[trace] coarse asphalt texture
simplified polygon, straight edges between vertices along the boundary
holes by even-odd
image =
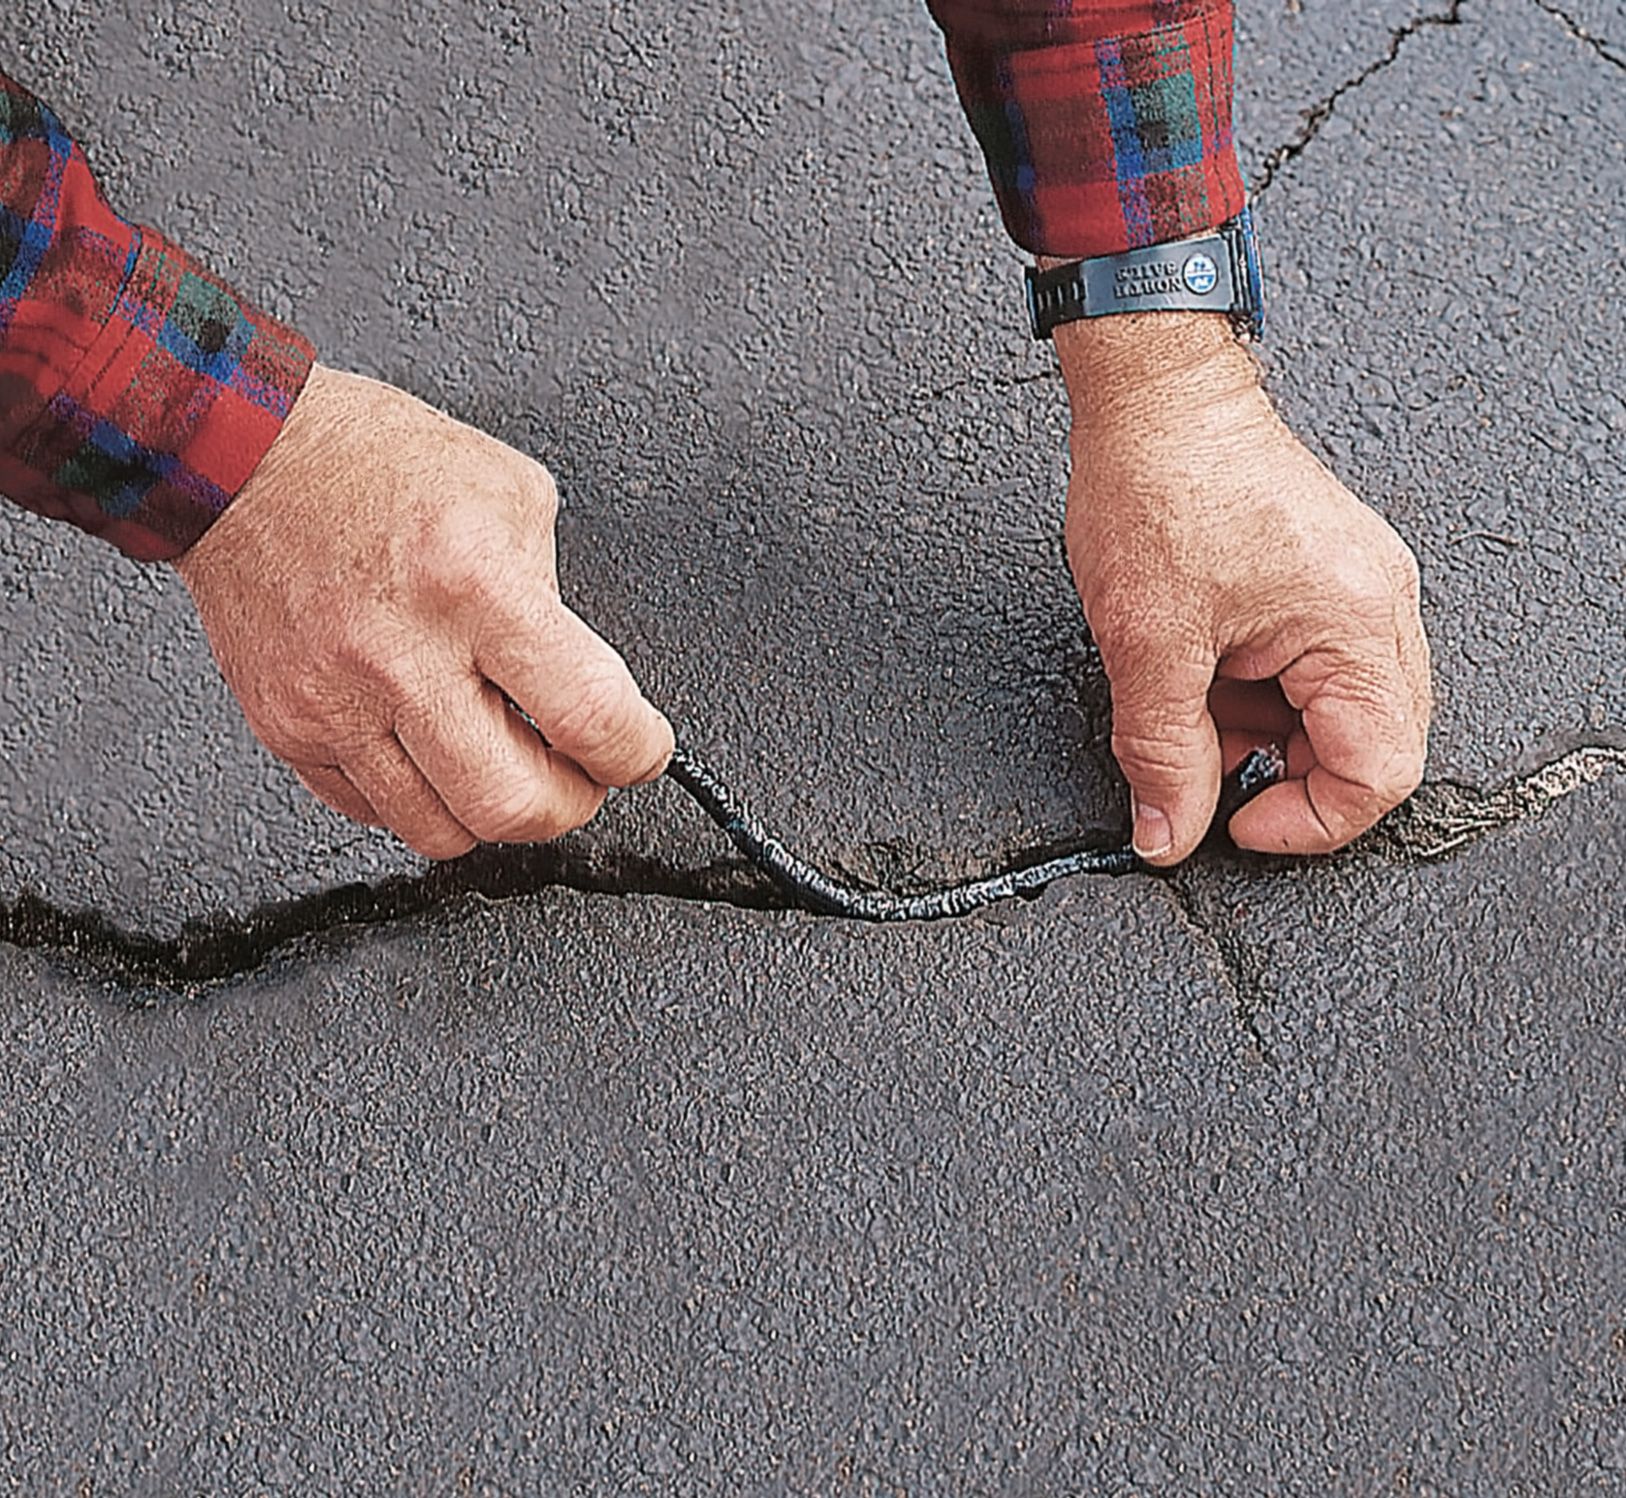
[[[1288,865],[1207,850],[1176,876],[1077,880],[961,921],[880,929],[785,910],[670,786],[617,796],[596,826],[550,850],[491,850],[439,872],[312,804],[242,728],[175,577],[7,511],[0,616],[0,1045],[0,1475],[19,1492],[1581,1493],[1626,1491],[1626,1082],[1619,977],[1626,945],[1626,444],[1619,244],[1626,221],[1626,5],[1619,0],[1240,0],[1237,115],[1270,275],[1269,380],[1286,416],[1419,551],[1440,703],[1429,781],[1415,804],[1349,856]],[[1103,684],[1059,555],[1066,408],[1050,354],[1024,337],[1018,278],[924,7],[649,4],[19,4],[0,22],[0,61],[68,120],[121,211],[161,226],[313,337],[327,362],[392,380],[549,462],[567,499],[559,537],[566,596],[616,642],[699,751],[798,849],[849,878],[925,888],[1126,833]],[[631,290],[635,263],[659,275],[658,301]]]

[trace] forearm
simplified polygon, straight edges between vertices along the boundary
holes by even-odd
[[[54,114],[22,86],[0,73],[0,223],[18,226],[0,237],[0,492],[27,508],[102,536],[140,560],[173,557],[194,543],[235,496],[279,432],[309,372],[314,352],[304,337],[258,310],[159,232],[120,219],[102,198],[83,154]]]

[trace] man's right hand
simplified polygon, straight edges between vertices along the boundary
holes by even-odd
[[[1229,829],[1238,846],[1275,853],[1322,854],[1347,844],[1417,788],[1423,770],[1430,713],[1429,654],[1419,613],[1418,566],[1398,534],[1343,486],[1278,419],[1260,386],[1252,358],[1214,314],[1156,313],[1069,324],[1055,333],[1075,419],[1066,542],[1075,580],[1112,686],[1114,752],[1134,796],[1136,848],[1153,864],[1172,865],[1194,850],[1214,813],[1222,773],[1252,748],[1274,739],[1286,747],[1287,776],[1235,815]]]
[[[175,565],[192,593],[220,667],[258,738],[330,806],[359,821],[386,826],[428,858],[456,857],[481,841],[544,841],[586,823],[601,806],[607,787],[642,783],[660,774],[674,746],[669,723],[641,694],[621,657],[560,601],[554,555],[555,486],[546,468],[385,383],[316,366],[277,439],[227,512]],[[546,742],[509,703],[532,717]]]

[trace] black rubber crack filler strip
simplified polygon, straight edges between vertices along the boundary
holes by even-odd
[[[550,844],[481,847],[455,862],[369,884],[356,883],[262,905],[242,915],[221,914],[187,922],[177,937],[126,930],[93,910],[66,908],[28,890],[0,905],[0,942],[22,950],[36,950],[116,989],[124,1002],[140,1009],[170,997],[186,997],[259,971],[281,951],[309,941],[451,908],[461,901],[492,903],[531,896],[548,887],[618,897],[651,896],[761,911],[781,911],[802,901],[746,863],[720,859],[703,866],[674,868],[642,855],[625,854],[603,866],[574,856],[568,839]],[[1446,779],[1429,783],[1356,846],[1386,862],[1413,867],[1449,857],[1489,834],[1538,818],[1554,802],[1613,776],[1626,776],[1626,744],[1595,743],[1578,746],[1529,773],[1488,791]],[[1139,872],[1139,862],[1118,849],[1082,855],[1088,862],[1052,859],[1015,872],[1013,893],[1033,892],[1040,870]],[[727,827],[739,813],[733,797],[724,792],[725,801],[702,804]],[[1216,819],[1221,825],[1241,802],[1222,804]],[[998,876],[959,888],[972,889],[1003,882]]]
[[[1153,871],[1130,846],[1079,851],[928,893],[910,894],[864,888],[837,881],[789,849],[740,804],[723,782],[687,749],[678,746],[665,774],[687,793],[725,833],[733,844],[787,895],[795,906],[816,914],[870,922],[929,921],[957,918],[1011,896],[1034,896],[1059,879],[1080,875],[1113,875]],[[1215,821],[1223,827],[1237,810],[1284,776],[1286,763],[1278,745],[1252,750],[1225,780]]]

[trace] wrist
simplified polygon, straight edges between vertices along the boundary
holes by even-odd
[[[1209,413],[1218,405],[1264,404],[1257,363],[1247,345],[1237,336],[1227,315],[1208,312],[1144,312],[1080,320],[1055,328],[1053,339],[1069,396],[1075,429],[1097,429],[1127,423],[1177,430],[1182,414],[1199,410]]]
[[[334,371],[313,360],[299,391],[277,433],[235,495],[206,532],[170,562],[188,586],[216,556],[232,552],[246,535],[278,523],[268,516],[286,511],[288,498],[320,487],[321,465],[313,462],[310,455],[311,440],[327,425],[334,394]]]

